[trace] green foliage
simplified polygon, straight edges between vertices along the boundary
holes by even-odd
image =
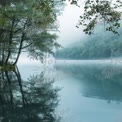
[[[119,20],[121,20],[121,13],[115,9],[116,7],[119,3],[116,2],[114,6],[112,8],[111,2],[107,1],[96,0],[94,3],[92,0],[88,0],[85,4],[84,11],[85,11],[83,15],[84,16],[80,16],[80,20],[79,25],[81,25],[85,26],[84,32],[87,34],[91,35],[92,34],[96,24],[102,23],[99,21],[103,21],[106,29],[106,31],[111,31],[115,34],[118,34],[117,30],[120,26]]]
[[[61,9],[57,7],[60,6],[58,5],[63,6],[62,2],[53,0],[54,1],[36,0],[22,0],[18,1],[12,0],[4,3],[4,6],[1,2],[0,9],[0,41],[1,47],[2,49],[0,51],[2,55],[1,61],[6,62],[12,62],[17,63],[19,57],[21,52],[23,51],[27,51],[30,55],[30,56],[34,56],[33,58],[43,59],[42,58],[45,52],[48,53],[53,53],[53,47],[57,47],[60,46],[55,41],[58,37],[54,34],[53,30],[57,30],[56,20],[57,18],[57,14],[59,14]],[[40,58],[37,57],[41,56],[40,57]]]
[[[54,41],[57,39],[57,35],[53,34],[49,34],[48,32],[43,32],[39,35],[40,34],[34,34],[28,42],[29,47],[27,48],[29,53],[29,56],[32,58],[41,59],[43,58],[45,54],[50,53],[48,54],[53,54],[53,50],[54,46],[59,47],[61,46],[56,42]],[[29,45],[30,44],[32,45]]]
[[[84,30],[83,30],[86,34],[90,35],[94,33],[94,29],[96,25],[98,25],[102,23],[105,26],[106,30],[106,31],[110,31],[114,33],[114,34],[118,34],[118,31],[117,31],[120,26],[119,20],[121,20],[121,14],[122,4],[121,0],[112,1],[108,0],[87,0],[83,3],[86,4],[84,6],[84,14],[80,16],[80,19],[78,25],[75,27],[79,28],[79,26],[84,26]],[[69,0],[70,3],[79,7],[82,6],[80,2],[82,1],[79,0]],[[66,0],[62,0],[64,1]]]
[[[122,36],[120,35],[121,36],[115,35],[113,35],[109,33],[101,32],[101,34],[96,35],[88,37],[83,40],[79,42],[76,42],[76,44],[73,44],[73,45],[63,49],[57,51],[55,55],[56,58],[67,59],[99,59],[104,58],[117,57],[122,56],[122,48],[121,50],[122,44]],[[122,30],[120,31],[118,32],[121,33],[122,31]]]

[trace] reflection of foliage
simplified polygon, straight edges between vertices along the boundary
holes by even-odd
[[[84,63],[86,64],[82,64],[66,65],[57,65],[56,68],[58,70],[64,71],[81,81],[82,89],[82,94],[85,96],[94,98],[105,99],[111,101],[109,100],[116,101],[122,101],[122,95],[121,97],[122,91],[122,81],[121,83],[122,77],[122,67],[118,66],[112,66],[107,64],[101,65],[103,64],[92,64]]]
[[[43,121],[54,122],[59,120],[57,116],[55,114],[55,109],[58,103],[58,96],[57,91],[58,93],[59,89],[53,87],[53,82],[55,81],[49,81],[45,80],[44,75],[42,72],[41,74],[36,76],[30,77],[28,81],[22,81],[18,69],[15,70],[17,71],[9,71],[1,72],[0,89],[0,105],[1,103],[0,112],[0,117],[4,118],[3,119],[3,122],[9,122],[7,121],[16,122],[34,122],[32,121],[38,122]]]

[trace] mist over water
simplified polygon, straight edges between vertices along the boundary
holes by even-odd
[[[61,87],[63,87],[63,88],[60,94],[61,94],[61,101],[59,106],[59,110],[62,110],[67,111],[62,113],[62,122],[66,121],[67,122],[71,122],[69,121],[75,122],[75,121],[79,122],[83,121],[88,122],[98,122],[96,121],[102,122],[106,122],[111,121],[109,122],[114,122],[118,121],[118,118],[121,122],[122,118],[121,116],[122,108],[122,82],[121,84],[122,76],[122,66],[118,65],[119,66],[113,65],[112,65],[110,61],[104,62],[103,64],[103,62],[99,60],[95,61],[70,61],[66,60],[68,61],[59,61],[55,66],[57,73],[58,71],[58,76],[62,76],[59,80],[59,77],[57,82],[56,80],[56,84]]]
[[[121,57],[120,59],[98,60],[58,60],[52,59],[45,61],[47,62],[41,63],[19,64],[19,68],[21,75],[22,79],[27,80],[31,77],[29,76],[35,76],[40,74],[45,76],[45,81],[53,80],[54,81],[53,88],[57,87],[61,89],[58,93],[59,104],[55,110],[55,118],[61,117],[60,118],[60,122],[82,122],[80,121],[89,122],[114,122],[118,121],[118,118],[121,122],[122,118],[121,116],[122,110],[122,68]]]

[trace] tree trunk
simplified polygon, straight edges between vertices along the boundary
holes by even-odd
[[[17,67],[16,66],[16,71],[13,72],[16,74],[20,88],[20,90],[22,97],[23,107],[25,107],[25,99],[23,89],[21,77],[20,73]]]

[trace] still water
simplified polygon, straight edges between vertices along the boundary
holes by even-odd
[[[58,94],[60,100],[58,106],[56,110],[56,118],[58,115],[61,119],[60,122],[122,122],[122,62],[117,62],[114,60],[99,60],[93,61],[95,60],[83,61],[67,61],[64,60],[60,61],[56,61],[55,64],[45,65],[39,64],[23,64],[19,65],[19,69],[21,73],[23,79],[27,79],[30,75],[37,74],[43,71],[43,69],[47,77],[47,79],[55,79],[54,86],[56,87],[60,87],[61,89]]]

